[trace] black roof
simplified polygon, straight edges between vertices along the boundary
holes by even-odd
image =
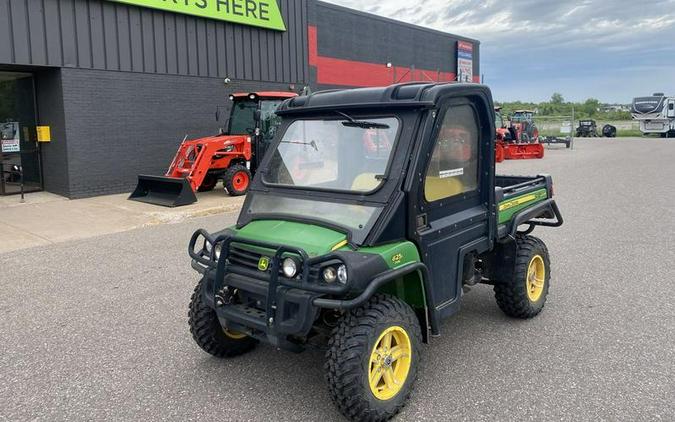
[[[484,85],[469,83],[437,83],[413,82],[382,87],[321,91],[305,96],[300,96],[287,100],[278,107],[277,114],[281,115],[300,114],[338,109],[413,108],[428,108],[435,107],[440,98],[447,96],[470,95],[483,96],[492,103],[491,93],[488,87]]]

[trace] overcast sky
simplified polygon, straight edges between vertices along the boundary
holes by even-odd
[[[633,97],[660,92],[675,96],[675,0],[590,0],[580,1],[550,0],[393,0],[366,2],[359,0],[327,0],[333,3],[424,26],[477,39],[481,42],[481,71],[497,100],[547,100],[556,90],[569,100],[581,100],[594,96],[604,102],[629,103]]]

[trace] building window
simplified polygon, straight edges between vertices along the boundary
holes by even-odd
[[[448,108],[441,124],[427,171],[424,187],[425,197],[428,202],[432,202],[476,190],[478,183],[478,135],[477,118],[472,107],[468,105],[460,105]]]

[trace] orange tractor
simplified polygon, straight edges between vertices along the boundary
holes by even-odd
[[[273,137],[279,122],[275,112],[279,104],[286,99],[298,95],[291,92],[232,93],[228,98],[233,102],[226,132],[218,135],[192,140],[183,140],[165,176],[138,175],[138,185],[128,199],[152,204],[173,207],[191,204],[197,201],[195,193],[213,190],[220,179],[230,196],[244,195],[248,190],[252,176],[264,155],[266,146]]]
[[[501,162],[507,159],[539,159],[544,157],[544,147],[539,141],[539,131],[533,121],[533,116],[534,112],[527,110],[519,110],[514,113],[508,126],[505,123],[501,111],[501,107],[495,107],[496,145],[495,150],[496,158],[496,162]]]

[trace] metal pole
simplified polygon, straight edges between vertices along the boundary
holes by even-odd
[[[20,183],[20,187],[21,197],[20,202],[23,203],[25,202],[24,193],[24,180],[23,167],[21,166],[19,166]]]
[[[575,140],[574,136],[575,132],[574,133],[575,127],[575,122],[574,124],[575,116],[575,112],[574,105],[572,105],[572,116],[571,129],[570,127],[571,132],[570,135],[572,140],[571,142],[570,149],[573,150],[574,150],[574,144]]]

